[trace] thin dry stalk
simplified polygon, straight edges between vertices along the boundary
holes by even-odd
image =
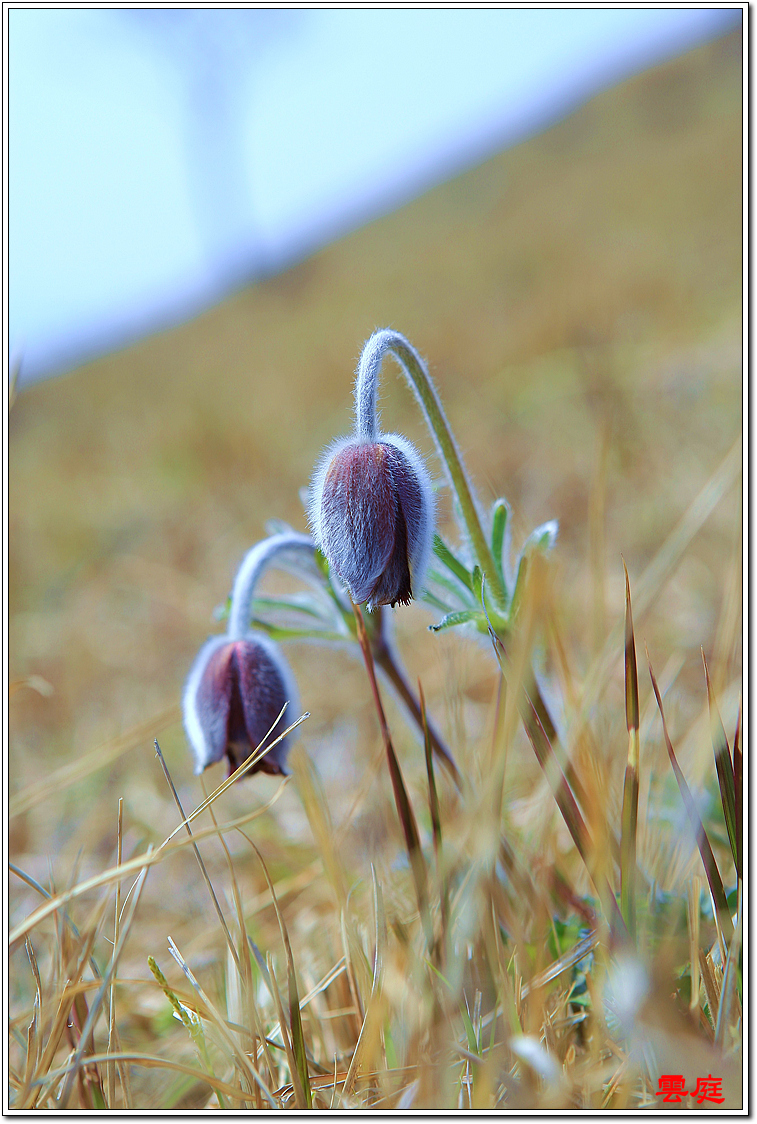
[[[637,829],[640,757],[639,726],[639,693],[635,643],[628,572],[623,559],[626,596],[625,625],[625,704],[628,735],[628,751],[624,780],[621,822],[621,912],[630,938],[635,944],[636,936],[636,882],[637,860]]]

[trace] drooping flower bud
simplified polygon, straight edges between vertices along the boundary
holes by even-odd
[[[370,606],[406,604],[421,587],[431,551],[433,536],[434,499],[430,478],[419,454],[407,440],[399,435],[376,434],[376,440],[343,439],[327,449],[314,475],[310,496],[309,515],[314,538],[335,571],[346,584],[356,605],[367,601]]]
[[[296,717],[298,705],[296,687],[292,674],[277,647],[265,636],[249,633],[234,639],[227,635],[210,638],[200,650],[188,677],[183,696],[184,726],[195,757],[195,773],[199,774],[208,766],[228,757],[229,774],[259,749],[271,744]],[[290,740],[287,736],[248,771],[283,775],[287,773],[285,762]],[[287,710],[277,722],[278,716],[288,701]]]

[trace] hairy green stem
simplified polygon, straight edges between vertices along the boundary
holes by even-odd
[[[375,440],[376,428],[376,403],[378,374],[384,354],[389,350],[398,362],[418,400],[455,494],[471,547],[497,603],[504,607],[506,603],[506,596],[489,543],[484,532],[472,489],[436,389],[421,357],[401,334],[390,330],[381,330],[373,334],[364,347],[358,368],[355,396],[357,433]]]

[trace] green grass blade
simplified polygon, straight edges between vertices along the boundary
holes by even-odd
[[[743,901],[743,885],[739,884],[737,919],[735,930],[729,944],[721,991],[720,1001],[715,1030],[715,1044],[722,1049],[726,1046],[726,1034],[733,1020],[732,1015],[735,999],[737,1003],[738,964],[741,945],[742,933]]]
[[[299,1078],[303,1089],[307,1108],[312,1108],[312,1101],[303,1029],[295,974],[292,970],[289,974],[289,1003],[292,1046]]]
[[[722,881],[709,840],[692,795],[678,762],[669,736],[658,686],[647,651],[646,653],[652,685],[662,720],[663,733],[671,765],[692,827],[695,835],[721,928],[726,940],[730,941],[733,931],[733,926]]]
[[[629,579],[627,569],[623,561],[625,580],[626,597],[625,610],[625,701],[628,736],[628,753],[624,779],[620,849],[621,887],[621,911],[630,936],[634,941],[636,934],[636,867],[639,778],[639,706],[638,677]]]
[[[306,1052],[301,1017],[294,961],[288,932],[279,907],[273,884],[263,858],[255,844],[246,836],[257,856],[262,868],[270,892],[284,947],[287,966],[289,1009],[289,1030],[291,1038],[291,1052],[290,1063],[292,1082],[298,1107],[312,1108],[312,1101]],[[274,998],[278,999],[278,989],[272,967],[269,962],[268,970],[273,982],[275,993]],[[287,1040],[286,1028],[282,1022],[282,1035],[288,1055],[290,1044]]]
[[[727,738],[714,696],[704,651],[702,649],[702,656],[706,680],[711,733],[722,806],[730,845],[735,865],[740,878],[740,862],[739,849],[737,845],[735,788],[734,769]]]
[[[480,1053],[479,1046],[471,1019],[467,1007],[467,1002],[464,996],[460,1006],[460,1012],[465,1030],[469,1051],[478,1057]]]

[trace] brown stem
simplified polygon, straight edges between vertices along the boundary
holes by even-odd
[[[386,751],[389,770],[397,810],[405,838],[410,864],[414,879],[418,904],[430,948],[434,945],[428,906],[427,874],[416,819],[404,783],[392,741],[378,687],[370,644],[360,608],[353,604],[358,640],[362,650]]]
[[[371,654],[374,662],[387,677],[406,707],[424,737],[424,723],[420,704],[405,677],[393,646],[384,632],[383,614],[377,628],[373,628],[368,636]],[[426,726],[433,751],[447,770],[459,791],[462,790],[461,778],[453,756],[433,724],[426,715]]]

